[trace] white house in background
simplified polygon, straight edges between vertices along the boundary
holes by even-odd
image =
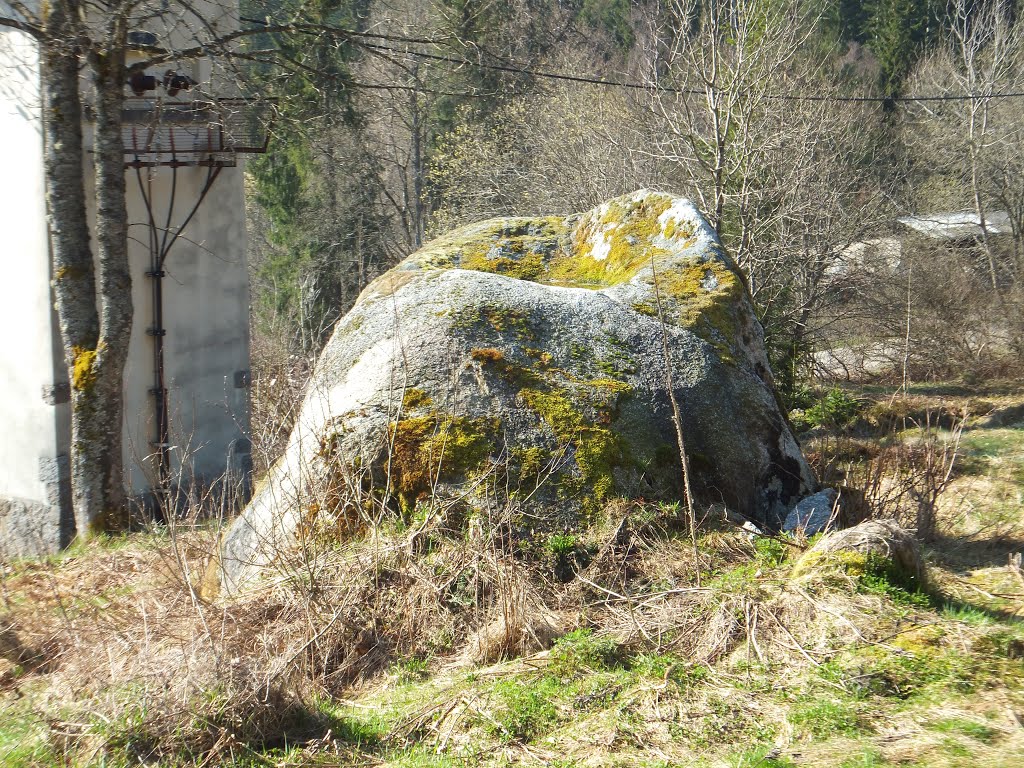
[[[214,72],[214,62],[201,58],[161,65],[125,84],[124,145],[134,317],[123,387],[125,486],[134,497],[146,498],[166,487],[208,486],[223,478],[244,486],[249,473],[249,303],[241,158],[245,153],[263,151],[266,140],[252,105],[233,97]],[[30,35],[0,27],[0,133],[4,167],[0,179],[0,556],[49,552],[67,544],[74,534],[67,472],[70,435],[69,392],[51,286],[52,272],[44,188],[43,141],[38,47]],[[204,26],[192,29],[179,18],[162,29],[144,27],[131,34],[132,44],[184,50],[215,29],[219,33],[238,27],[237,0],[200,1],[190,4],[204,16]],[[84,130],[87,154],[92,141],[87,103]]]
[[[930,239],[950,241],[977,240],[984,235],[980,218],[976,212],[946,212],[942,213],[922,214],[897,218],[898,223]],[[989,235],[1013,235],[1007,211],[993,211],[985,215],[985,228]]]
[[[905,234],[860,240],[846,247],[835,261],[829,265],[826,271],[832,277],[842,277],[857,271],[868,271],[878,273],[894,273],[899,269],[906,245]],[[961,211],[911,215],[896,218],[896,223],[921,237],[951,244],[977,242],[984,235],[977,212]],[[1013,234],[1008,212],[994,211],[986,215],[985,228],[991,237],[1009,236]]]

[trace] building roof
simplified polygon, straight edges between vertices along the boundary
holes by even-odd
[[[967,211],[926,214],[901,217],[896,220],[901,224],[929,238],[945,240],[956,240],[981,237],[982,230],[977,213]],[[991,235],[1011,234],[1008,212],[1003,211],[994,211],[985,215],[986,228]]]

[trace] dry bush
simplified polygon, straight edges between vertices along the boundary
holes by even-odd
[[[311,374],[312,364],[309,359],[292,351],[285,340],[254,329],[251,344],[251,433],[253,444],[254,471],[259,475],[266,471],[283,451],[302,402],[302,395]]]
[[[821,439],[807,455],[822,484],[840,488],[841,503],[847,504],[846,523],[851,524],[866,518],[897,520],[902,526],[915,530],[919,539],[930,540],[937,534],[939,499],[949,486],[958,460],[960,440],[966,418],[962,413],[954,418],[947,432],[939,429],[944,415],[927,411],[917,425],[916,436],[897,433],[897,422],[904,428],[914,419],[908,414],[889,422],[891,431],[886,439],[861,439],[848,435],[828,436]]]
[[[903,242],[900,266],[859,275],[864,284],[857,287],[857,296],[844,311],[854,319],[842,332],[843,336],[876,345],[882,356],[889,359],[891,373],[904,373],[916,381],[941,381],[959,378],[975,382],[1021,375],[1024,346],[1024,314],[1020,310],[1024,296],[1024,285],[1007,274],[1002,276],[997,289],[992,286],[981,248],[962,244],[938,244],[922,237],[906,236]]]

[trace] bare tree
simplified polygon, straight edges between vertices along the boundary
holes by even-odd
[[[1019,358],[1024,350],[1024,322],[1018,309],[1024,288],[1024,117],[1019,100],[999,96],[1024,89],[1024,25],[1010,0],[989,0],[983,3],[955,0],[950,7],[949,31],[942,45],[920,63],[908,84],[908,94],[948,94],[949,99],[938,101],[915,101],[907,104],[902,129],[912,163],[915,203],[920,213],[970,211],[976,220],[978,236],[932,249],[932,256],[949,263],[936,268],[961,271],[960,286],[940,282],[929,290],[934,302],[959,303],[958,317],[978,316],[977,323],[958,323],[945,338],[958,339],[973,366],[1002,364],[1000,360]],[[937,363],[951,362],[939,356]]]
[[[781,3],[739,0],[708,5],[689,0],[675,0],[669,5],[675,34],[649,54],[652,111],[662,128],[653,151],[676,167],[747,275],[781,373],[792,380],[796,360],[804,354],[817,312],[840,292],[849,277],[838,267],[844,250],[876,224],[880,199],[877,181],[866,171],[872,151],[872,107],[842,104],[828,97],[840,94],[830,55],[820,56],[820,44],[814,37],[818,24],[817,6],[797,0]],[[817,98],[790,98],[811,94]]]
[[[909,147],[925,171],[918,179],[923,190],[933,189],[933,177],[943,177],[941,186],[951,191],[939,203],[968,207],[976,214],[980,230],[979,240],[993,293],[1001,295],[1006,276],[1017,279],[1022,269],[1021,241],[1024,228],[1024,125],[1020,105],[1011,99],[1000,99],[995,94],[1019,91],[1024,85],[1024,24],[1016,18],[1014,4],[1008,0],[990,0],[982,4],[961,0],[951,3],[949,32],[944,44],[919,65],[908,87],[909,94],[942,94],[971,97],[938,102],[912,102],[907,106],[905,131]],[[995,239],[996,222],[993,215],[998,210],[1010,214],[1013,231],[1014,258],[1008,263],[1002,261]],[[919,202],[928,205],[927,197]]]

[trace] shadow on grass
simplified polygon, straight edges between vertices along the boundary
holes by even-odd
[[[989,395],[1011,395],[1020,393],[1022,389],[1020,381],[1014,380],[987,382],[980,384],[970,384],[959,382],[932,382],[912,383],[908,389],[908,393],[915,396],[954,397],[973,397]],[[845,388],[866,394],[891,396],[901,391],[900,384],[839,384]]]
[[[981,568],[1006,566],[1010,554],[1024,550],[1024,538],[1017,536],[1000,536],[989,538],[980,538],[974,537],[962,538],[940,534],[928,543],[932,559],[946,567],[959,572]]]

